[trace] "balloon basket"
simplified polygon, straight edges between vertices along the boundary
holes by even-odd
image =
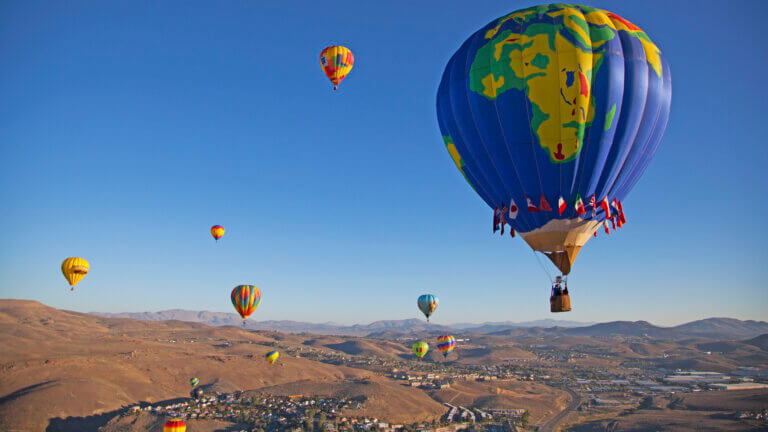
[[[569,294],[561,294],[550,297],[550,309],[552,313],[567,312],[571,311],[571,300]]]

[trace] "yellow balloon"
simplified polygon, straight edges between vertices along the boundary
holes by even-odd
[[[74,286],[89,272],[89,264],[87,260],[77,257],[69,257],[62,262],[61,269],[64,276],[70,284],[72,290],[74,290]]]

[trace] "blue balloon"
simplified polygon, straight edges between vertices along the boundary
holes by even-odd
[[[554,4],[520,10],[493,21],[467,39],[447,64],[437,93],[437,118],[445,144],[456,166],[477,193],[495,212],[494,225],[508,223],[535,250],[545,254],[567,275],[579,250],[601,225],[608,226],[605,219],[619,215],[619,226],[624,218],[620,203],[638,180],[658,147],[669,117],[671,98],[671,77],[668,64],[658,48],[640,28],[615,14],[586,6]]]

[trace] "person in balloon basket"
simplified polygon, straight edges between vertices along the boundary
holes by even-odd
[[[567,285],[567,281],[565,285],[565,290],[563,290],[562,285],[562,277],[557,275],[555,282],[552,287],[552,291],[550,299],[550,303],[553,303],[556,297],[564,294],[566,295],[568,294]]]

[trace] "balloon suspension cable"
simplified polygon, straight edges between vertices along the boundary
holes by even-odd
[[[537,251],[533,251],[534,256],[536,257],[537,261],[549,279],[551,284],[555,283],[554,282],[554,279],[544,263],[541,262],[539,255],[535,252]]]

